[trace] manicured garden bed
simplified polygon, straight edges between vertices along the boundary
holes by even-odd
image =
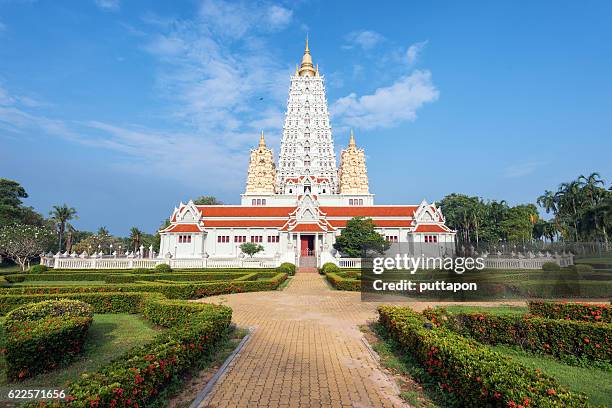
[[[214,351],[218,342],[227,333],[231,320],[231,309],[224,306],[165,299],[161,294],[151,293],[97,293],[69,295],[56,294],[55,297],[87,297],[96,313],[102,311],[113,313],[138,312],[154,325],[167,328],[142,347],[131,349],[96,372],[71,383],[66,386],[67,399],[63,401],[56,401],[46,406],[137,406],[144,407],[150,405],[166,387],[172,384],[183,372]],[[16,297],[22,297],[23,302],[38,300],[39,295],[12,295]],[[40,406],[37,402],[25,406]]]
[[[30,389],[54,388],[67,382],[78,380],[83,372],[94,372],[134,347],[143,345],[151,341],[160,331],[138,314],[95,314],[83,346],[83,353],[68,366],[21,381],[17,384],[8,382],[6,375],[6,362],[4,354],[0,354],[0,386],[25,388]],[[4,335],[0,330],[0,349],[4,348]]]
[[[588,366],[596,365],[612,367],[612,325],[604,323],[596,323],[572,320],[549,319],[526,314],[526,315],[474,312],[463,313],[451,312],[444,308],[427,309],[422,314],[438,327],[444,327],[461,335],[470,337],[480,342],[493,345],[502,344],[518,346],[531,352],[550,355],[567,363]]]
[[[540,407],[589,407],[586,396],[570,391],[553,378],[508,357],[493,351],[487,346],[453,332],[445,328],[430,324],[424,316],[415,312],[408,308],[386,306],[379,308],[380,322],[388,334],[400,344],[402,348],[413,355],[426,370],[427,374],[437,379],[442,390],[452,396],[449,400],[452,406],[463,406],[478,407],[482,406],[501,407],[535,406]]]

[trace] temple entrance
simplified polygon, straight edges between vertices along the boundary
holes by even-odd
[[[309,234],[300,234],[300,246],[299,269],[300,272],[317,272],[317,259],[315,251],[315,235]]]
[[[302,257],[313,256],[315,255],[314,250],[315,250],[314,245],[315,239],[314,235],[301,235],[300,238],[300,252]]]

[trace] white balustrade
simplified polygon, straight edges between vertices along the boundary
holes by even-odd
[[[119,258],[110,257],[106,258],[102,257],[80,257],[48,256],[46,255],[41,257],[40,263],[48,267],[59,269],[116,269],[153,268],[160,264],[169,264],[171,268],[176,269],[205,268],[274,268],[280,265],[279,258],[207,258],[187,259],[137,258],[133,257]]]

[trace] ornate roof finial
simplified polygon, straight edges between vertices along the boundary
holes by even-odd
[[[349,147],[355,146],[356,145],[354,136],[353,129],[352,130],[351,128],[350,133]]]
[[[264,136],[264,132],[262,129],[259,143],[259,147],[266,147]]]
[[[314,66],[312,62],[312,58],[310,54],[308,40],[308,35],[306,38],[306,44],[304,53],[300,67],[299,72],[298,70],[299,76],[314,76],[316,73]]]

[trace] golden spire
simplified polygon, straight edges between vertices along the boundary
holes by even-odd
[[[308,40],[308,35],[306,38],[306,44],[305,49],[300,68],[298,72],[300,76],[314,76],[316,73],[314,66],[312,62],[312,58],[310,54]]]
[[[262,148],[262,147],[265,148],[266,146],[264,136],[264,132],[262,129],[259,143],[259,147]]]
[[[352,128],[350,131],[350,134],[349,147],[355,147],[356,145],[353,130]]]

